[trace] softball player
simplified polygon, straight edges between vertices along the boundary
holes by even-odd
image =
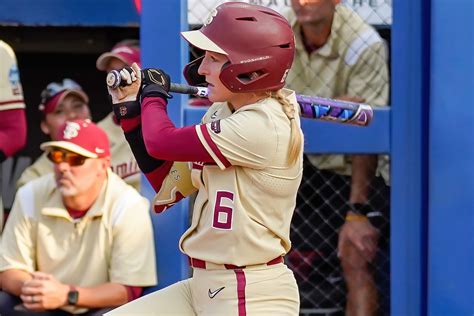
[[[0,40],[0,232],[2,231],[3,223],[3,209],[1,183],[2,185],[1,164],[7,157],[11,156],[26,144],[26,119],[24,111],[25,106],[23,98],[22,86],[21,86],[15,53],[9,45]]]
[[[155,210],[161,211],[174,204],[181,198],[197,190],[191,226],[180,239],[180,249],[187,255],[194,270],[193,277],[151,294],[110,312],[110,315],[154,314],[159,315],[297,315],[299,311],[299,295],[294,275],[283,262],[283,257],[290,249],[289,231],[298,187],[301,181],[303,143],[294,91],[282,90],[294,55],[294,37],[288,22],[273,10],[260,6],[228,1],[212,11],[203,27],[197,31],[183,32],[182,36],[191,44],[205,51],[205,55],[192,63],[195,67],[185,67],[186,77],[191,84],[208,83],[209,98],[213,103],[199,125],[176,129],[166,114],[166,109],[170,80],[169,76],[159,69],[145,69],[143,82],[135,63],[132,71],[122,70],[121,75],[129,86],[110,91],[116,114],[140,166],[156,190]],[[186,161],[192,162],[192,169],[186,168]],[[192,73],[192,69],[198,69],[198,73]]]

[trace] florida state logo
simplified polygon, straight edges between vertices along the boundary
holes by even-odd
[[[67,122],[63,134],[64,139],[70,139],[74,138],[78,136],[79,131],[81,128],[79,124],[75,122]]]
[[[209,14],[205,21],[204,21],[203,25],[206,26],[210,24],[213,20],[213,19],[217,14],[218,13],[217,9],[213,9]]]

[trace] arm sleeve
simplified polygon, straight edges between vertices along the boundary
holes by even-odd
[[[36,223],[32,215],[27,215],[34,212],[26,209],[34,206],[32,191],[30,190],[31,186],[25,186],[20,189],[17,194],[11,211],[9,216],[2,236],[0,258],[0,271],[15,269],[23,270],[31,273],[36,270],[35,258],[36,256],[35,250],[36,240]]]
[[[24,109],[25,106],[23,98],[23,94],[16,57],[11,47],[4,42],[0,40],[0,111],[3,111],[15,109]],[[4,116],[2,112],[0,116]]]
[[[142,121],[144,141],[149,154],[159,159],[211,163],[216,163],[220,168],[224,169],[232,165],[238,165],[256,168],[262,168],[272,159],[276,152],[277,142],[277,129],[273,121],[265,111],[252,109],[241,111],[221,120],[214,121],[209,123],[181,128],[176,128],[167,115],[165,102],[160,98],[147,97],[142,104]]]
[[[148,201],[132,190],[127,190],[122,196],[114,205],[113,234],[113,243],[111,254],[109,273],[110,277],[110,282],[134,286],[152,286],[157,283],[155,257],[154,241]]]
[[[176,128],[167,115],[166,107],[166,103],[162,98],[156,97],[146,97],[142,102],[142,120],[143,136],[146,148],[149,154],[155,158],[170,161],[175,161],[192,162],[196,161],[205,162],[214,162],[212,158],[204,148],[199,139],[193,126],[180,128]]]
[[[381,38],[381,40],[372,45],[367,47],[361,55],[351,72],[349,80],[348,95],[358,96],[365,99],[365,103],[376,106],[388,106],[389,84],[387,58],[387,48],[385,43]]]
[[[11,156],[24,147],[26,143],[26,133],[27,131],[25,114],[23,109],[16,109],[10,110],[0,111],[0,163],[5,159],[10,156]]]

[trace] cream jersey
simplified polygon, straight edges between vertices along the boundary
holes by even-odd
[[[180,248],[187,256],[219,264],[231,264],[239,266],[265,263],[288,252],[291,246],[289,235],[291,218],[296,204],[296,196],[302,175],[302,149],[295,165],[288,165],[287,160],[290,138],[290,121],[283,111],[280,103],[272,98],[267,98],[254,104],[244,106],[232,113],[227,103],[216,103],[211,106],[202,120],[203,125],[196,125],[196,131],[201,142],[214,160],[215,164],[194,163],[191,175],[193,185],[199,190],[195,201],[191,226],[181,237]],[[294,92],[285,91],[293,106],[298,108]],[[296,132],[301,133],[300,127]]]
[[[0,111],[25,108],[22,89],[17,62],[14,52],[10,46],[4,42],[0,40]]]
[[[148,201],[116,175],[109,170],[108,178],[99,196],[85,216],[79,219],[74,219],[70,216],[63,203],[52,173],[34,180],[18,190],[12,210],[6,225],[1,245],[2,249],[0,256],[0,271],[19,269],[29,272],[40,271],[52,274],[62,283],[88,287],[110,282],[134,286],[151,286],[157,283],[152,227]],[[69,307],[67,311],[78,312],[79,309]]]
[[[351,9],[338,4],[335,13],[331,33],[325,45],[308,55],[305,49],[301,33],[301,28],[292,9],[287,12],[286,17],[292,26],[295,36],[296,53],[294,62],[286,80],[288,88],[294,90],[299,94],[314,95],[325,97],[357,96],[365,99],[365,103],[376,106],[388,106],[389,84],[386,44],[374,28],[369,25]],[[341,174],[349,175],[352,173],[350,157],[339,155],[311,155],[309,158],[313,165],[321,169],[329,169]]]
[[[111,113],[96,125],[102,128],[107,134],[110,142],[111,162],[111,169],[117,174],[128,184],[132,186],[138,191],[140,191],[141,175],[140,170],[131,150],[126,140],[123,132],[120,126],[115,123],[113,119],[113,113]]]

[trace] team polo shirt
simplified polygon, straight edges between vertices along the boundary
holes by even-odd
[[[34,163],[26,168],[22,173],[20,177],[16,183],[16,187],[18,188],[33,180],[38,178],[49,173],[53,173],[53,163],[47,158],[47,154],[43,153]]]
[[[203,124],[195,127],[201,142],[214,160],[214,164],[193,163],[192,178],[193,185],[199,189],[194,206],[191,226],[180,239],[180,249],[191,257],[219,264],[233,264],[239,266],[265,263],[288,252],[291,246],[289,235],[291,220],[295,206],[297,190],[301,181],[302,173],[302,149],[295,165],[288,166],[287,159],[290,137],[290,121],[283,111],[281,103],[270,97],[253,104],[244,106],[233,113],[227,103],[216,103],[211,106],[202,120]],[[295,95],[287,91],[293,106],[297,107]],[[298,126],[300,117],[296,114]],[[302,133],[300,129],[295,132]]]
[[[303,43],[301,32],[301,28],[292,9],[286,12],[286,16],[292,26],[295,36],[296,53],[294,62],[286,80],[287,87],[295,91],[299,94],[310,95],[315,95],[323,97],[358,96],[365,99],[365,103],[375,106],[384,106],[388,105],[389,85],[386,44],[375,29],[366,23],[353,10],[338,4],[335,13],[331,33],[326,44],[322,47],[308,55]],[[341,174],[348,175],[352,174],[350,157],[341,155],[311,155],[309,158],[313,165],[321,169],[329,169]],[[316,135],[307,135],[307,137],[316,137]]]
[[[134,187],[138,191],[140,192],[141,175],[140,170],[122,130],[120,126],[115,123],[113,119],[113,113],[110,114],[100,121],[97,125],[105,131],[109,139],[111,156],[111,169],[117,174],[128,184]]]
[[[6,225],[2,242],[2,251],[0,255],[0,271],[19,269],[29,272],[40,271],[52,274],[62,283],[85,287],[90,287],[110,282],[133,286],[151,286],[157,283],[152,227],[149,211],[149,202],[109,170],[107,180],[103,187],[99,196],[84,217],[76,220],[72,218],[63,204],[61,195],[56,188],[54,174],[48,174],[25,185],[18,190],[13,207]],[[82,310],[68,307],[68,311],[78,312]]]

